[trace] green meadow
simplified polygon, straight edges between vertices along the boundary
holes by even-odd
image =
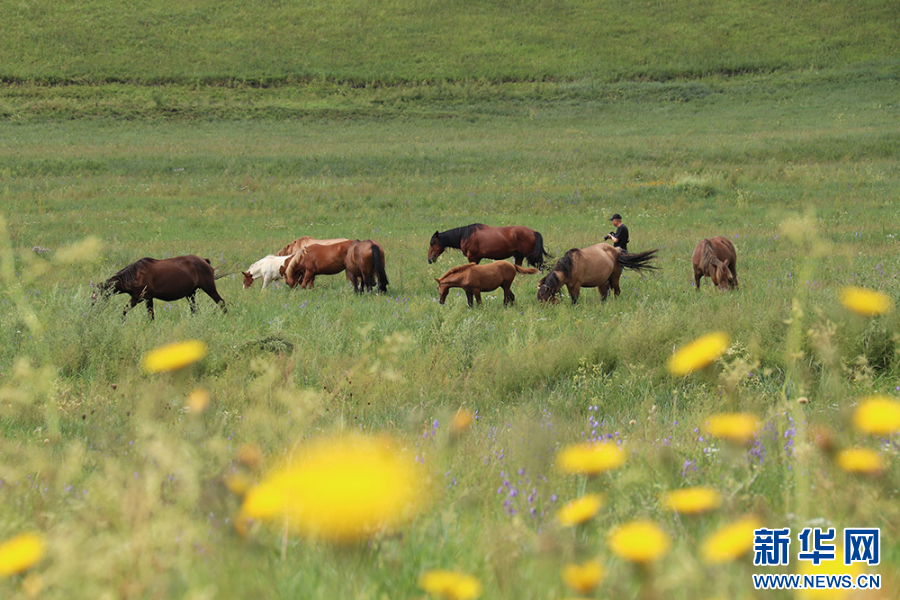
[[[0,598],[466,598],[459,588],[432,596],[417,583],[431,569],[455,570],[478,578],[484,598],[629,598],[642,599],[893,598],[900,592],[898,437],[886,414],[881,433],[869,434],[853,416],[868,396],[900,400],[900,197],[899,12],[892,3],[725,2],[313,3],[300,7],[285,2],[165,4],[148,0],[136,4],[1,2],[5,31],[0,44],[0,544],[25,531],[40,535],[44,548],[37,561],[16,569],[0,545]],[[247,493],[296,451],[350,432],[392,440],[401,457],[419,468],[420,511],[402,525],[338,545],[298,534],[283,519],[244,520]],[[435,279],[466,259],[449,249],[431,266],[425,260],[431,234],[468,224],[525,225],[542,233],[552,263],[569,249],[601,242],[616,211],[631,229],[630,251],[659,249],[655,272],[623,274],[620,296],[602,303],[596,290],[544,306],[535,299],[539,275],[517,275],[513,307],[495,290],[471,310],[461,290],[439,305]],[[342,275],[317,277],[314,289],[242,287],[241,270],[303,235],[377,240],[385,248],[389,293],[355,295]],[[827,569],[878,576],[881,589],[799,592],[754,589],[752,574],[804,573],[797,535],[805,528],[880,528],[880,563]],[[157,303],[154,322],[140,304],[123,318],[126,296],[92,301],[97,285],[142,256],[166,258],[187,253],[211,259],[227,314],[200,292],[196,315],[185,300]],[[712,534],[749,515],[765,528],[791,528],[790,564],[758,567],[746,535],[726,560],[712,561],[705,551]],[[741,288],[720,293],[706,277],[695,290],[690,254],[699,240],[720,234],[733,240]],[[596,476],[566,474],[557,460],[564,448],[590,441],[609,441],[624,450],[625,464]],[[630,561],[610,539],[616,527],[647,519],[665,534],[652,561]],[[711,331],[726,333],[729,347],[708,365],[682,377],[666,368],[673,353]],[[186,339],[204,342],[207,355],[179,371],[148,374],[141,362],[153,349]],[[713,487],[720,506],[696,517],[667,509],[665,493],[695,486]],[[760,425],[745,445],[709,433],[711,417],[734,412],[754,415]],[[876,292],[893,306],[871,317],[849,310],[842,295],[849,285]],[[602,509],[574,528],[559,521],[562,507],[589,494],[602,494]],[[596,559],[605,575],[593,591],[569,588],[562,570]],[[842,450],[869,450],[877,466],[847,463]],[[451,429],[459,410],[475,419],[466,432]]]

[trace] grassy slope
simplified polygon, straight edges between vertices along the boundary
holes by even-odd
[[[661,79],[723,73],[826,68],[895,58],[900,52],[900,10],[889,0],[827,3],[764,0],[751,6],[739,1],[686,0],[663,3],[574,0],[569,1],[531,0],[520,2],[420,2],[407,0],[323,3],[269,2],[230,4],[209,0],[197,0],[175,4],[158,0],[138,0],[123,8],[107,1],[63,3],[40,0],[25,3],[5,0],[0,5],[6,26],[0,44],[0,80],[17,81],[250,82],[306,81],[320,79],[351,82],[358,85],[482,79],[492,81]]]

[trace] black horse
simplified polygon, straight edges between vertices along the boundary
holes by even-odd
[[[143,258],[127,266],[98,286],[103,297],[121,293],[131,295],[131,302],[123,312],[123,318],[128,311],[142,301],[146,301],[150,319],[154,318],[153,299],[172,301],[187,297],[192,312],[196,312],[195,294],[197,289],[201,289],[226,311],[224,301],[216,290],[215,281],[225,275],[216,275],[209,260],[193,255],[187,255],[166,259]]]

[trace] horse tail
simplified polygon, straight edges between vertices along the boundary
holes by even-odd
[[[386,293],[389,282],[386,273],[383,253],[378,245],[372,242],[371,247],[373,258],[373,266],[378,279],[378,291]]]
[[[539,270],[535,268],[524,268],[518,265],[513,265],[518,273],[529,274],[535,274],[539,272]]]
[[[544,249],[542,234],[534,230],[535,241],[533,251],[526,257],[527,263],[542,270],[545,258],[550,258],[553,256]]]
[[[655,270],[659,268],[651,264],[651,261],[654,260],[659,249],[656,249],[643,252],[631,254],[632,253],[619,252],[618,263],[624,268],[636,271]]]

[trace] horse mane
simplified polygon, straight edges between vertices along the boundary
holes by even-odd
[[[571,278],[575,259],[581,256],[581,251],[577,248],[572,248],[565,253],[557,262],[553,268],[551,273],[557,271],[567,278]]]
[[[296,249],[303,240],[309,239],[309,236],[303,236],[286,245],[277,252],[274,256],[288,256],[295,253]]]
[[[449,247],[458,249],[463,241],[468,239],[475,231],[482,229],[485,225],[478,223],[468,225],[441,232],[436,235],[439,246],[443,248]]]
[[[702,243],[703,247],[701,254],[700,269],[705,272],[709,270],[710,266],[714,266],[718,263],[721,262],[716,255],[715,250],[712,244],[708,239],[704,239]]]
[[[119,282],[125,287],[129,287],[137,285],[136,279],[142,270],[147,266],[155,262],[156,259],[145,257],[123,268],[108,279],[106,283],[113,282]]]
[[[475,263],[469,263],[455,267],[454,267],[447,271],[444,275],[445,276],[458,273],[464,271],[468,270],[476,266]]]

